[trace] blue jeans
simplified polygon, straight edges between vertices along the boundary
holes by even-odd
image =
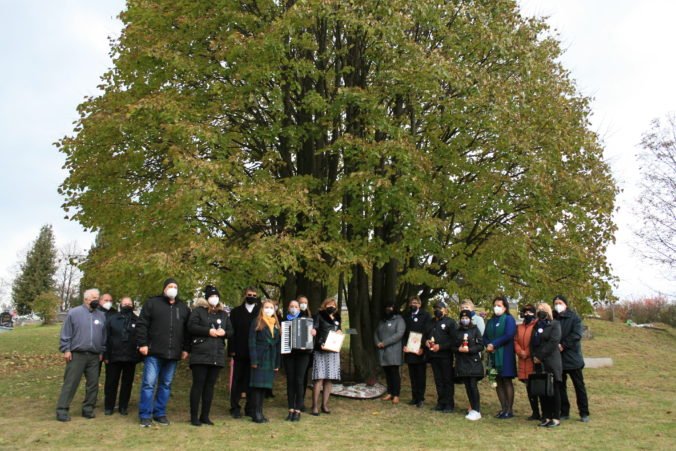
[[[153,356],[146,356],[144,363],[139,404],[139,419],[145,419],[156,418],[166,416],[166,407],[171,391],[171,386],[177,365],[178,361],[161,358]],[[153,399],[156,387],[157,387],[155,399]]]

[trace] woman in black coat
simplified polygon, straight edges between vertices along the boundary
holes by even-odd
[[[188,330],[192,337],[190,364],[193,379],[190,394],[190,403],[191,425],[200,427],[202,424],[213,425],[209,415],[214,392],[214,387],[220,371],[225,365],[225,339],[232,334],[232,328],[228,314],[223,309],[218,291],[214,286],[206,286],[205,291],[205,299],[201,298],[196,301],[188,321]],[[201,413],[198,418],[198,411],[201,399]]]
[[[422,302],[418,296],[414,296],[409,299],[409,310],[403,316],[406,325],[406,329],[402,340],[404,356],[404,361],[408,367],[411,386],[412,399],[409,404],[421,408],[424,402],[426,387],[426,381],[427,363],[423,345],[427,340],[432,320],[428,312],[422,309]],[[407,347],[411,333],[416,333],[421,334],[421,344],[417,352]]]
[[[536,314],[538,321],[533,330],[533,334],[530,345],[534,363],[536,367],[541,366],[545,373],[553,373],[554,385],[553,396],[541,396],[540,400],[542,407],[543,419],[539,426],[546,427],[558,427],[560,423],[561,398],[560,393],[562,378],[562,363],[559,348],[561,337],[561,329],[558,321],[553,320],[551,307],[547,303],[542,303],[537,306]]]
[[[434,318],[426,344],[427,350],[427,355],[432,367],[437,391],[437,404],[432,410],[450,413],[454,411],[453,359],[453,350],[457,325],[455,321],[447,316],[448,312],[448,306],[442,299],[434,305]]]
[[[465,386],[466,391],[471,407],[465,418],[469,420],[474,421],[481,419],[480,408],[480,397],[478,387],[478,381],[484,376],[484,370],[480,354],[484,347],[482,335],[477,326],[472,323],[472,312],[469,310],[462,310],[460,314],[459,325],[455,338],[455,351],[456,355],[455,374],[456,379],[462,380]]]
[[[287,390],[288,412],[287,421],[300,421],[301,413],[305,391],[304,384],[310,357],[311,350],[292,349],[291,353],[283,355],[282,359],[287,379]],[[299,304],[295,299],[289,302],[285,321],[297,321],[301,316]]]

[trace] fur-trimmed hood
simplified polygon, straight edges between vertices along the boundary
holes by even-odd
[[[207,309],[207,310],[211,307],[208,302],[205,298],[200,297],[195,300],[193,306],[195,308],[201,307]],[[215,308],[213,308],[217,311],[221,311],[224,309],[223,305],[220,301]]]

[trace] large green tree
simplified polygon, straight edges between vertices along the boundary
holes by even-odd
[[[53,231],[51,225],[45,225],[41,229],[39,234],[20,266],[20,271],[12,284],[12,299],[19,315],[29,314],[33,311],[32,304],[38,296],[44,293],[52,293],[55,285],[54,278],[57,268],[57,253],[55,248]]]
[[[208,280],[233,290],[258,282],[285,300],[304,292],[316,307],[323,297],[337,293],[349,308],[350,323],[360,334],[350,342],[359,378],[374,372],[372,333],[386,299],[404,303],[408,296],[419,293],[425,302],[434,296],[452,293],[482,301],[499,291],[528,299],[548,298],[561,291],[577,302],[607,297],[609,270],[603,253],[614,232],[611,216],[616,191],[597,137],[589,128],[589,101],[578,93],[567,72],[556,62],[561,50],[542,21],[521,17],[515,1],[294,0],[148,1],[128,1],[122,35],[113,47],[114,67],[104,75],[100,95],[84,100],[74,135],[60,141],[69,175],[61,187],[73,219],[105,234],[105,243],[89,256],[88,267],[107,279],[141,293],[154,291],[164,275],[178,275],[188,290]]]

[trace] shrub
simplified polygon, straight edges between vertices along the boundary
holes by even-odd
[[[34,300],[32,305],[33,311],[43,319],[43,325],[51,324],[56,316],[57,310],[61,304],[61,299],[52,291],[48,291],[40,294]]]
[[[663,297],[653,297],[630,301],[625,301],[617,303],[613,305],[609,304],[597,307],[596,312],[603,320],[612,320],[624,322],[629,319],[638,324],[657,322],[668,324],[673,327],[676,327],[676,304]]]

